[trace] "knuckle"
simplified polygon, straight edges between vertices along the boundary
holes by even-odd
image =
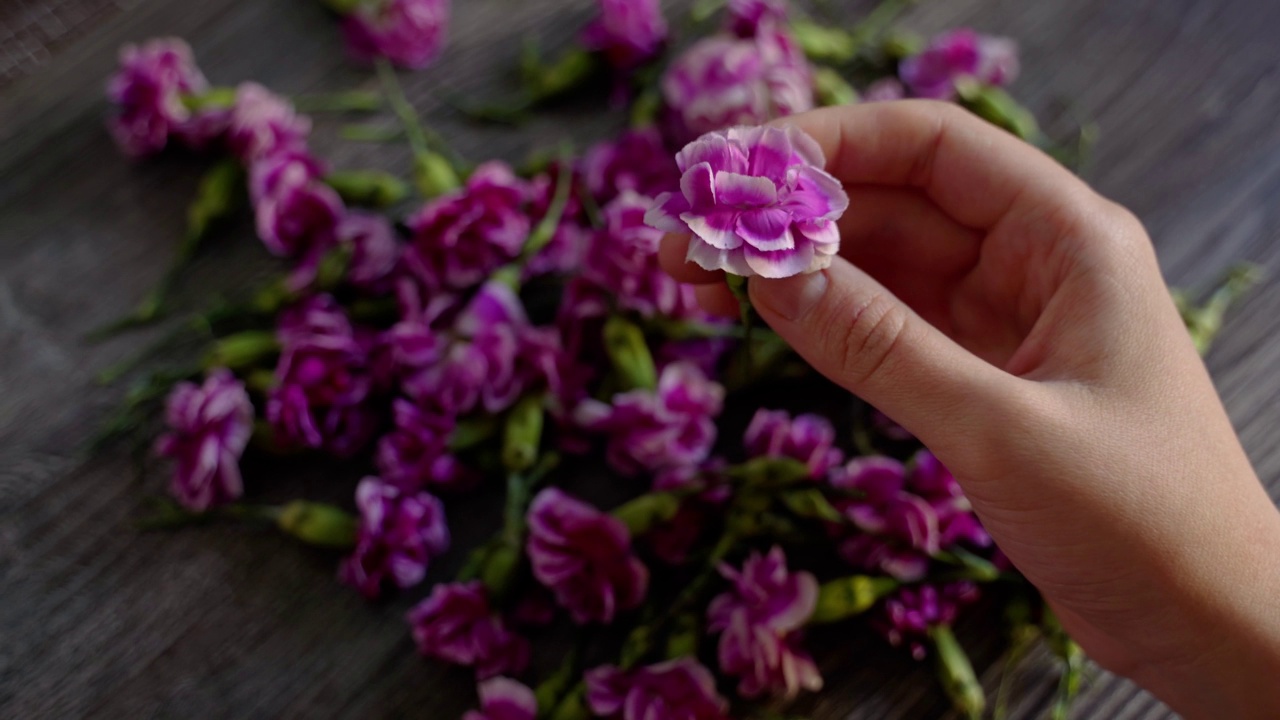
[[[843,319],[846,328],[841,339],[840,355],[845,379],[852,385],[860,385],[884,373],[895,355],[908,325],[907,311],[887,294],[878,293],[869,296],[853,307],[849,317]]]

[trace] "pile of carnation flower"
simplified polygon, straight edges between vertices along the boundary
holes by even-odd
[[[392,65],[420,69],[442,53],[449,11],[447,0],[334,1],[353,58],[378,65],[415,157],[412,184],[380,171],[335,171],[307,145],[312,122],[287,99],[251,81],[230,87],[211,86],[180,39],[157,39],[124,48],[109,88],[112,133],[128,156],[149,157],[176,146],[208,156],[212,165],[193,204],[184,258],[247,196],[262,245],[286,270],[244,303],[199,317],[212,334],[201,366],[151,375],[117,428],[134,426],[164,397],[163,430],[152,447],[168,466],[171,501],[157,525],[215,516],[265,520],[303,541],[337,549],[339,581],[370,600],[399,592],[420,599],[406,615],[407,628],[423,656],[474,670],[479,704],[467,720],[611,718],[661,720],[774,717],[781,703],[823,688],[823,673],[805,644],[817,625],[863,621],[915,658],[936,657],[943,688],[962,714],[980,717],[986,697],[951,625],[988,588],[998,586],[993,614],[1018,606],[1016,638],[1042,634],[1063,660],[1062,710],[1079,683],[1080,654],[990,540],[950,472],[891,420],[834,394],[773,335],[705,314],[691,291],[661,271],[656,254],[665,229],[694,233],[689,260],[740,275],[784,276],[821,268],[839,248],[835,220],[849,203],[814,142],[794,129],[758,127],[769,120],[824,105],[923,97],[955,101],[1032,142],[1046,142],[1034,122],[1002,89],[1018,75],[1014,43],[957,29],[926,42],[889,28],[884,7],[847,29],[804,18],[780,0],[729,0],[711,34],[677,43],[656,0],[603,0],[576,48],[529,74],[521,111],[532,111],[600,78],[613,88],[606,111],[633,121],[615,137],[521,173],[499,159],[468,166],[421,126],[396,86]],[[305,498],[276,507],[250,504],[258,478],[241,476],[242,457],[254,452],[307,453],[345,459],[352,503],[343,508]],[[456,547],[450,538],[450,502],[462,493],[505,487],[501,523],[479,548]],[[583,629],[559,668],[530,668],[531,642],[565,625]],[[457,576],[427,585],[428,570],[447,552],[467,558]],[[786,409],[760,407],[761,388],[796,388]],[[605,507],[575,495],[575,479],[617,499]],[[158,320],[166,301],[161,292],[133,320]],[[590,626],[613,626],[619,632],[586,634]]]

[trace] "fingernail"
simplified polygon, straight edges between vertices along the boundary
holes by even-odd
[[[818,271],[785,278],[775,279],[752,278],[751,285],[756,302],[778,315],[789,321],[797,321],[806,315],[819,301],[825,293],[828,285],[828,279],[825,271]]]

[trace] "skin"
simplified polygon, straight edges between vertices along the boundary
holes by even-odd
[[[825,152],[828,171],[845,183],[851,206],[841,221],[842,253],[826,271],[781,280],[751,279],[750,298],[763,319],[818,371],[886,413],[923,441],[955,474],[985,526],[1020,571],[1041,590],[1070,634],[1104,667],[1138,681],[1187,718],[1280,718],[1280,516],[1257,479],[1165,287],[1150,239],[1137,219],[1034,148],[947,103],[904,101],[824,109],[784,119],[814,136]],[[710,311],[733,315],[737,309],[720,276],[684,262],[688,236],[668,235],[661,250],[664,267],[680,281],[697,284],[699,299]]]

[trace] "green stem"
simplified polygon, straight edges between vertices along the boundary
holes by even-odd
[[[307,113],[322,113],[331,112],[335,113],[354,112],[375,112],[381,109],[383,104],[383,97],[377,92],[362,90],[351,90],[342,92],[299,95],[293,98],[293,105],[298,112]]]
[[[378,59],[375,64],[378,77],[383,85],[386,96],[393,111],[401,122],[410,145],[416,155],[423,155],[429,151],[426,134],[415,110],[408,100],[391,64],[386,59]]]

